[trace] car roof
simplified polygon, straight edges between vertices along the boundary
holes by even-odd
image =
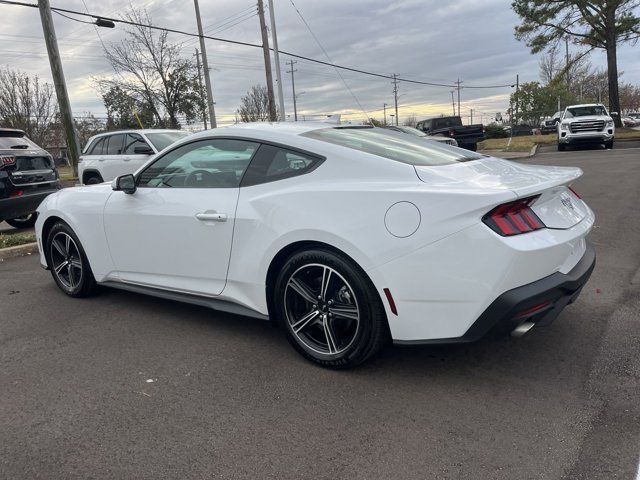
[[[582,104],[570,105],[565,108],[569,108],[586,107],[590,107],[597,106],[604,107],[604,104],[590,103],[588,104]]]
[[[20,129],[8,128],[0,128],[0,134],[16,134],[16,136],[20,136],[21,137],[25,136],[25,132],[24,131]]]
[[[136,133],[140,134],[155,133],[178,132],[190,133],[184,130],[174,129],[125,129],[121,130],[116,130],[100,133],[95,135],[94,138],[100,137],[102,136],[123,133]]]
[[[253,134],[263,134],[274,138],[278,137],[285,138],[297,137],[310,131],[329,128],[373,128],[373,127],[362,125],[358,126],[354,125],[319,122],[249,122],[220,127],[195,133],[189,137],[189,141],[202,137],[208,137],[212,135],[219,136],[229,135],[236,136],[243,136],[247,135],[249,130]]]

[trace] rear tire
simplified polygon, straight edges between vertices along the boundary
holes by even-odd
[[[102,183],[103,181],[102,177],[99,174],[95,173],[90,173],[92,174],[87,174],[83,183],[86,185],[92,185]]]
[[[291,256],[280,271],[275,283],[273,303],[277,321],[282,326],[291,345],[304,357],[323,367],[340,369],[351,368],[369,359],[382,349],[389,337],[385,311],[381,300],[375,288],[364,272],[349,259],[327,250],[319,249],[299,252]]]
[[[5,220],[8,224],[17,229],[31,228],[35,225],[37,218],[37,213],[32,213],[22,217],[11,219]]]
[[[66,294],[72,297],[86,297],[96,292],[97,286],[84,250],[73,230],[65,222],[57,222],[51,229],[45,242],[44,249],[47,262],[54,280],[60,289]]]

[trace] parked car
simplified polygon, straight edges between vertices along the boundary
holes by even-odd
[[[453,138],[442,136],[430,136],[422,131],[412,127],[408,126],[385,126],[381,128],[396,131],[409,134],[453,146],[458,146],[457,141]]]
[[[100,134],[90,138],[79,159],[78,172],[81,183],[88,185],[110,181],[121,175],[134,172],[148,161],[151,157],[164,149],[176,141],[191,133],[180,130],[170,130],[149,129],[145,130],[125,130]]]
[[[561,114],[562,116],[562,111],[560,111],[555,113],[549,118],[543,120],[540,125],[540,134],[549,134],[557,132],[557,124],[560,120]]]
[[[558,151],[564,151],[568,145],[585,144],[602,144],[609,149],[613,148],[615,132],[614,121],[603,104],[582,104],[569,106],[564,111],[561,120],[557,125],[558,141]]]
[[[417,123],[416,128],[431,136],[443,136],[455,139],[460,147],[475,151],[477,150],[477,142],[484,140],[484,128],[482,124],[478,124],[465,126],[459,116],[451,116],[445,117],[443,116],[424,120]]]
[[[633,127],[640,126],[640,118],[638,119],[634,118],[630,116],[626,116],[621,119],[623,126],[629,128]]]
[[[635,113],[635,112],[633,113],[629,113],[628,116],[629,117],[633,118],[635,120],[640,121],[640,113]]]
[[[21,130],[1,128],[0,133],[0,222],[5,221],[15,228],[25,228],[32,227],[36,220],[36,210],[41,201],[48,195],[57,191],[60,187],[59,177],[51,155],[26,137],[25,132]]]
[[[583,173],[579,168],[525,165],[444,146],[421,139],[363,126],[354,127],[302,122],[298,123],[250,124],[204,131],[176,142],[134,175],[122,175],[109,184],[71,188],[47,198],[40,207],[36,228],[41,262],[63,293],[78,298],[92,294],[98,284],[200,305],[277,322],[294,348],[307,358],[325,367],[346,368],[367,360],[391,339],[398,344],[474,341],[494,329],[521,335],[535,325],[546,325],[577,297],[595,265],[595,252],[585,239],[595,223],[593,212],[569,186]]]

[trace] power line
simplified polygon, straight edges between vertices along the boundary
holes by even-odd
[[[310,33],[314,39],[329,61],[332,63],[332,60],[327,52],[315,34],[306,20],[293,1],[294,0],[290,0],[291,4]],[[332,65],[338,75],[349,92],[355,100],[359,107],[365,115],[365,121],[369,121],[369,113],[365,110],[357,97],[341,74],[336,65]]]
[[[198,34],[176,29],[143,24],[127,20],[87,13],[56,7],[52,7],[52,11],[61,12],[110,21],[116,23],[164,31],[197,38]],[[322,65],[333,67],[333,68],[358,73],[375,77],[393,80],[393,75],[383,74],[337,64],[281,50],[281,54]],[[454,83],[441,83],[424,81],[400,77],[396,77],[397,81],[408,83],[431,86],[451,88],[455,88]],[[202,35],[207,39],[237,45],[255,48],[262,48],[262,45],[253,43],[227,39],[208,35]],[[0,4],[38,8],[38,5],[15,0],[0,0]],[[486,86],[474,85],[468,85],[463,88],[479,89],[504,88],[508,87],[513,88],[514,84],[505,84],[501,85],[490,85]]]

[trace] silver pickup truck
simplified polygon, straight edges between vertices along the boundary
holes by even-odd
[[[585,144],[602,144],[609,149],[613,147],[615,132],[614,122],[607,110],[602,104],[580,104],[566,107],[557,125],[558,139],[558,150],[563,152],[568,145]]]

